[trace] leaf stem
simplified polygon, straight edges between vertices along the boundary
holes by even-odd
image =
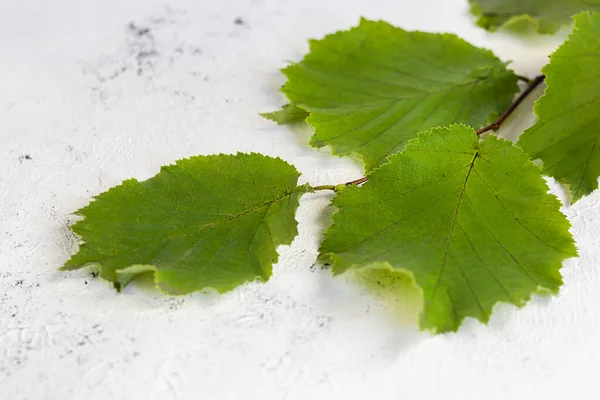
[[[335,191],[335,185],[322,185],[320,186],[316,186],[311,188],[315,191],[324,190],[330,190]]]
[[[523,93],[517,97],[517,98],[503,114],[494,122],[476,131],[476,134],[479,135],[483,133],[491,130],[495,131],[499,129],[502,124],[515,110],[535,88],[543,82],[545,78],[545,75],[539,75],[533,79],[528,82],[528,86]]]
[[[359,185],[363,183],[367,182],[368,178],[367,177],[363,177],[356,180],[345,183],[346,186],[357,185]]]
[[[531,81],[531,79],[525,76],[521,75],[516,75],[517,79],[526,83],[530,83]]]
[[[337,192],[338,188],[338,186],[356,186],[366,182],[368,179],[367,177],[363,177],[356,180],[351,181],[347,182],[342,185],[334,186],[336,185],[324,185],[312,187],[312,189],[316,191],[319,190],[331,190],[335,192]]]

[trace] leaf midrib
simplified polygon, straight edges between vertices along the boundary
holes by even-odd
[[[239,218],[265,207],[269,207],[273,204],[294,194],[296,192],[292,191],[287,193],[283,196],[275,199],[246,211],[234,215],[228,218],[199,226],[195,232],[198,232],[204,229],[213,227]],[[178,233],[168,236],[156,242],[151,243],[147,242],[142,246],[127,251],[130,252],[136,252],[146,247],[160,245],[172,239],[182,237],[188,236],[188,232]],[[99,263],[106,260],[118,257],[122,252],[118,253],[114,253],[94,262]],[[155,259],[156,255],[152,257]],[[116,269],[122,269],[121,267]]]
[[[429,306],[435,297],[440,286],[445,269],[448,253],[457,221],[460,207],[462,199],[466,190],[466,188],[470,175],[473,170],[475,162],[479,155],[477,150],[470,163],[469,169],[467,172],[460,191],[458,197],[453,216],[452,222],[443,255],[439,273],[438,272],[438,277],[434,285],[434,291],[426,302],[425,309]]]

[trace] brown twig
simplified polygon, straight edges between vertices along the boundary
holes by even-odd
[[[335,191],[335,185],[322,185],[313,187],[311,188],[315,191],[324,190],[330,190]]]
[[[352,181],[345,183],[345,186],[358,185],[359,185],[366,182],[369,179],[366,177],[362,177],[362,178]]]
[[[476,134],[479,135],[483,133],[491,130],[495,131],[499,129],[502,124],[515,110],[534,89],[544,81],[546,75],[539,75],[530,81],[526,89],[510,106],[496,121],[476,131]]]

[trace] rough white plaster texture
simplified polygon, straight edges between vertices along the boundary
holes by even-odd
[[[572,222],[581,257],[564,262],[564,286],[556,298],[535,297],[525,308],[497,305],[488,326],[468,319],[456,333],[435,336],[417,331],[416,324],[393,317],[390,310],[363,290],[315,265],[318,244],[328,217],[323,214],[331,194],[305,195],[298,212],[299,236],[290,246],[284,246],[270,282],[247,284],[225,295],[203,294],[171,298],[144,287],[132,286],[119,295],[88,271],[68,273],[56,271],[76,248],[76,241],[67,227],[75,219],[69,214],[88,203],[92,197],[130,177],[145,179],[157,173],[160,166],[190,155],[255,151],[280,157],[294,164],[310,184],[334,184],[361,177],[361,169],[350,160],[332,157],[307,146],[308,133],[274,125],[256,114],[277,108],[284,100],[277,90],[284,80],[278,69],[306,53],[308,39],[356,24],[360,16],[385,19],[404,28],[457,33],[474,44],[490,48],[522,75],[535,76],[569,30],[552,37],[535,36],[523,39],[503,33],[490,34],[476,27],[465,0],[301,0],[171,0],[1,0],[0,9],[0,400],[83,399],[290,399],[592,399],[600,393],[598,370],[600,358],[599,192],[563,209]],[[512,138],[533,121],[530,99],[500,134]],[[550,181],[551,189],[565,201],[561,188]]]

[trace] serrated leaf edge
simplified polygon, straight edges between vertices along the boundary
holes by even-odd
[[[549,61],[542,69],[542,73],[546,76],[545,80],[546,86],[544,89],[543,94],[534,102],[533,109],[536,119],[536,123],[521,134],[522,136],[528,133],[537,123],[539,119],[538,109],[553,81],[554,81],[554,77],[552,73],[549,76],[548,71],[552,72],[553,65],[552,64],[553,59],[558,52],[573,39],[574,35],[580,32],[579,20],[587,16],[591,17],[594,14],[600,14],[589,11],[583,11],[576,14],[571,17],[574,22],[573,28],[567,37],[567,39],[549,56]],[[587,196],[591,193],[576,196],[574,195],[570,184],[563,178],[558,179],[550,175],[545,175],[553,178],[560,184],[567,189],[568,199],[570,204],[573,204],[582,198]],[[541,161],[541,166],[536,166],[541,169],[543,174],[545,173],[543,160],[539,159],[535,159]],[[520,139],[514,144],[524,152],[519,144]]]

